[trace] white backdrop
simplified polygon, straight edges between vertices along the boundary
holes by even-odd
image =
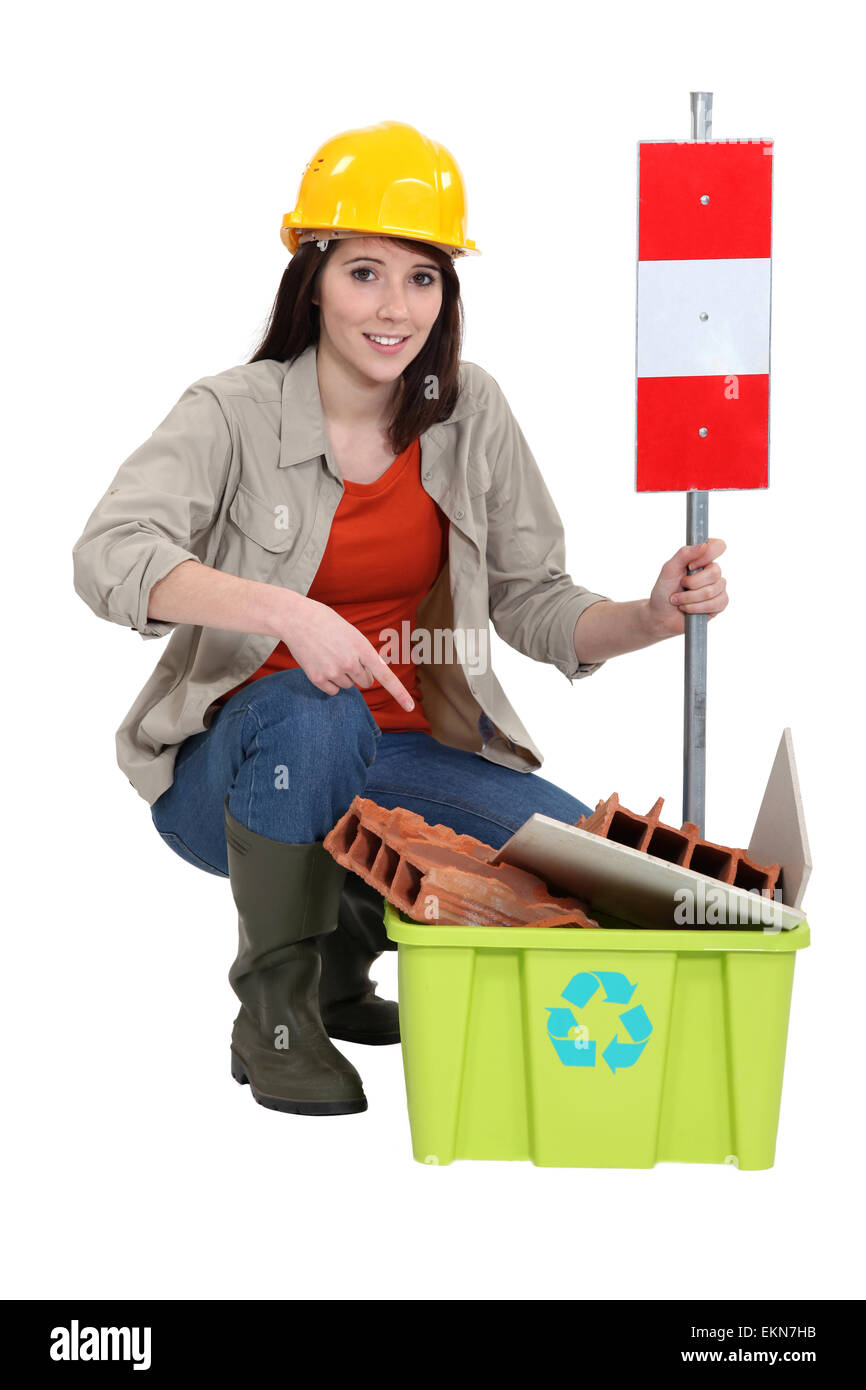
[[[855,868],[863,853],[857,692],[861,667],[863,184],[847,5],[824,4],[820,28],[787,29],[788,6],[730,3],[720,18],[691,4],[529,12],[525,5],[468,2],[447,13],[389,3],[292,7],[275,3],[81,4],[7,16],[7,211],[3,226],[6,506],[5,571],[7,782],[5,981],[4,1191],[14,1193],[5,1243],[9,1297],[573,1298],[863,1296],[862,1263],[849,1229],[863,1162],[860,990],[864,962]],[[469,188],[469,232],[484,254],[458,263],[468,321],[463,356],[484,366],[501,384],[562,513],[573,579],[622,600],[647,596],[662,564],[686,539],[683,495],[634,493],[635,158],[638,139],[688,138],[690,89],[714,91],[714,137],[775,139],[770,490],[710,494],[710,535],[724,537],[730,608],[709,625],[708,838],[745,846],[783,727],[792,727],[815,869],[805,898],[814,944],[797,959],[776,1165],[766,1172],[667,1164],[650,1171],[536,1169],[531,1164],[461,1163],[434,1169],[412,1161],[399,1048],[343,1047],[362,1074],[371,1107],[365,1115],[320,1121],[264,1111],[228,1075],[236,917],[229,886],[174,857],[115,763],[114,732],[164,647],[93,616],[72,589],[71,547],[118,465],[151,433],[189,382],[250,357],[287,261],[278,233],[307,159],[329,134],[388,118],[409,121],[453,151]],[[495,640],[493,659],[504,686],[546,757],[542,773],[591,804],[613,791],[639,812],[664,795],[663,819],[680,824],[682,761],[682,639],[618,658],[575,685]],[[395,955],[378,970],[384,993],[396,988]]]

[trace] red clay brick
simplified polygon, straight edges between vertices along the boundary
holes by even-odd
[[[698,825],[685,821],[679,830],[660,821],[660,813],[664,798],[659,798],[645,817],[621,807],[617,793],[613,794],[605,800],[599,801],[593,813],[574,822],[575,826],[714,878],[751,891],[772,892],[778,881],[781,869],[781,864],[760,865],[749,859],[745,850],[720,845],[701,838]]]
[[[598,928],[598,923],[586,914],[586,903],[576,898],[554,896],[539,876],[510,864],[491,865],[496,849],[469,835],[460,835],[442,824],[432,825],[406,808],[386,809],[369,799],[358,796],[324,839],[324,846],[336,860],[360,876],[409,917],[420,922],[554,927],[559,926]]]

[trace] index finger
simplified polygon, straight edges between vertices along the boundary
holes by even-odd
[[[407,712],[414,709],[415,703],[409,693],[393,672],[390,667],[371,645],[372,654],[365,663],[372,674],[380,683],[397,701]]]

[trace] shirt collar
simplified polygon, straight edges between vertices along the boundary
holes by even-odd
[[[311,342],[291,364],[286,364],[281,396],[281,433],[279,467],[286,467],[324,455],[332,471],[337,475],[331,456],[319,391],[316,364],[317,345]],[[431,427],[422,438],[430,434],[444,445],[444,434],[439,434],[440,429],[482,409],[482,402],[464,386],[451,415]]]

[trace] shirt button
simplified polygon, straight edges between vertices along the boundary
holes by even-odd
[[[432,469],[428,469],[424,470],[424,477],[429,479],[432,475]]]
[[[464,511],[462,509],[458,509],[455,513],[456,519],[462,519],[464,515]]]

